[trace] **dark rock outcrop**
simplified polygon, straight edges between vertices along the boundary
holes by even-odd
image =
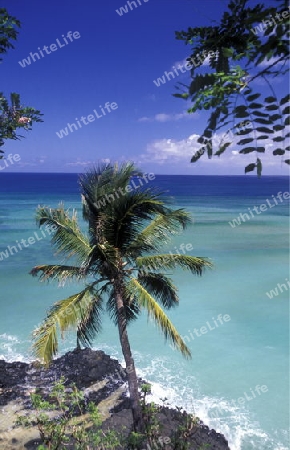
[[[87,348],[83,350],[76,350],[67,353],[58,359],[54,360],[48,369],[36,362],[29,364],[18,362],[8,363],[0,359],[0,405],[5,405],[9,401],[29,396],[29,390],[37,388],[44,393],[49,391],[55,381],[63,376],[65,379],[65,385],[69,385],[74,382],[79,389],[89,388],[95,382],[106,378],[108,381],[108,389],[113,389],[123,384],[126,380],[126,373],[117,360],[112,359],[102,351],[93,351]]]
[[[97,404],[105,419],[103,424],[105,428],[112,427],[117,430],[126,429],[130,431],[132,424],[132,416],[126,386],[126,373],[117,360],[112,359],[102,351],[93,351],[89,349],[80,350],[76,349],[53,361],[48,369],[36,362],[29,364],[18,362],[8,363],[0,359],[0,449],[37,449],[37,430],[34,430],[34,434],[21,434],[18,429],[13,428],[13,423],[11,409],[17,405],[17,411],[27,415],[31,410],[30,392],[36,389],[44,395],[48,394],[56,380],[63,376],[67,386],[75,383],[78,388],[84,391],[88,401],[93,401]],[[228,444],[224,436],[210,429],[197,419],[189,434],[191,444],[190,449],[198,449],[203,447],[209,450],[229,450]],[[162,432],[163,436],[174,438],[174,432],[180,423],[183,414],[173,409],[163,408],[159,413],[159,420],[162,425]],[[175,448],[170,446],[166,448]]]

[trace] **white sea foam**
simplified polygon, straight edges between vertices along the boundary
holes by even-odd
[[[151,355],[145,355],[140,352],[134,352],[134,358],[137,369],[137,375],[151,384],[151,394],[147,399],[161,405],[165,403],[172,407],[181,407],[187,411],[199,417],[209,428],[214,429],[225,436],[229,443],[231,450],[289,450],[289,449],[269,436],[266,432],[261,429],[260,425],[250,413],[246,407],[233,406],[232,402],[223,398],[207,396],[201,393],[197,379],[193,376],[185,375],[180,367],[177,372],[172,366],[170,360],[164,357],[156,358],[151,359]],[[124,358],[116,348],[104,344],[97,347],[119,360],[122,365],[125,366]],[[217,410],[220,414],[216,415]]]
[[[173,407],[180,407],[197,416],[207,425],[225,436],[229,443],[231,450],[289,450],[279,442],[273,440],[266,432],[261,429],[260,425],[251,414],[245,404],[245,407],[234,406],[229,400],[217,397],[211,397],[203,395],[200,390],[197,379],[193,376],[185,376],[181,368],[177,372],[170,367],[170,361],[163,358],[154,358],[147,366],[142,369],[138,370],[138,375],[151,383],[152,387],[152,394],[148,399],[162,405],[163,403],[162,399],[167,398],[166,402]],[[214,415],[218,410],[219,416]],[[139,367],[143,365],[140,360]]]
[[[20,348],[24,341],[21,342],[17,336],[11,335],[5,333],[0,335],[0,359],[4,359],[8,362],[18,361],[25,362],[33,361],[28,355],[23,354]]]
[[[262,430],[259,424],[247,409],[246,405],[239,407],[233,405],[230,401],[223,398],[206,396],[201,392],[197,378],[185,374],[181,366],[177,370],[172,365],[172,361],[165,357],[153,358],[149,355],[145,355],[140,352],[133,352],[138,376],[151,383],[152,393],[147,399],[161,405],[165,403],[172,407],[180,407],[197,416],[207,425],[225,436],[229,443],[231,450],[275,450],[289,450],[276,440],[276,442]],[[17,352],[20,342],[17,336],[12,336],[5,333],[0,336],[0,354],[0,358],[9,361],[15,361],[30,362],[32,358]],[[102,350],[113,358],[117,358],[124,367],[124,360],[119,348],[101,342],[94,350]],[[60,353],[62,354],[75,348],[75,338],[66,340],[66,344]]]

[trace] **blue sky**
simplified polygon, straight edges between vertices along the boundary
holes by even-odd
[[[128,3],[124,0],[87,0],[83,3],[69,0],[42,2],[35,0],[24,2],[9,0],[4,6],[21,21],[22,25],[14,50],[8,52],[1,66],[1,88],[7,96],[12,91],[20,93],[23,104],[36,107],[44,113],[44,123],[34,125],[33,131],[25,134],[25,140],[5,143],[5,155],[19,153],[21,160],[4,169],[8,171],[37,172],[82,172],[97,161],[106,160],[116,161],[133,160],[145,171],[160,174],[243,174],[245,165],[254,159],[254,155],[248,159],[230,152],[220,159],[207,160],[204,156],[197,164],[190,164],[190,158],[196,149],[195,141],[204,128],[208,115],[203,112],[192,115],[185,114],[189,104],[172,96],[178,81],[189,82],[188,72],[158,87],[152,82],[171,69],[174,64],[184,61],[190,50],[182,41],[176,41],[174,32],[190,27],[210,25],[212,21],[219,19],[227,4],[227,0],[135,0],[138,7],[121,16],[115,11]],[[264,174],[287,175],[287,166],[274,157],[265,159]],[[23,67],[18,63],[45,46],[49,48],[54,43],[54,50],[33,62]],[[94,120],[83,122],[61,139],[55,134],[80,118],[94,115]],[[103,115],[100,109],[108,102],[117,104],[118,108]],[[284,79],[277,79],[277,93],[288,81]],[[79,33],[70,39],[66,36],[69,31]]]

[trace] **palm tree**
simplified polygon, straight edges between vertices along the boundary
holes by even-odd
[[[48,364],[58,350],[58,327],[62,333],[72,327],[76,329],[78,342],[86,346],[91,345],[95,337],[101,331],[101,316],[105,306],[118,329],[121,346],[125,361],[135,429],[142,430],[142,415],[139,400],[138,381],[127,332],[128,324],[139,316],[144,308],[166,337],[187,358],[191,356],[189,350],[162,308],[169,309],[177,305],[179,300],[176,287],[165,272],[179,266],[197,275],[201,275],[206,267],[213,266],[206,258],[175,254],[156,254],[175,233],[179,232],[191,223],[190,215],[183,209],[173,209],[167,205],[161,193],[151,188],[134,189],[130,184],[132,177],[143,176],[130,162],[121,166],[107,164],[99,167],[80,177],[83,211],[83,217],[88,225],[88,233],[84,235],[78,224],[76,211],[65,210],[61,203],[57,209],[39,207],[37,211],[37,221],[39,225],[54,226],[52,243],[65,258],[73,260],[71,265],[41,265],[33,268],[31,274],[39,277],[41,281],[56,280],[63,284],[68,280],[88,283],[80,292],[56,303],[52,306],[41,326],[34,331],[34,353]]]

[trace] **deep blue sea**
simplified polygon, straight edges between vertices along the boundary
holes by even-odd
[[[129,328],[129,334],[139,374],[152,383],[154,400],[167,397],[170,404],[182,406],[196,414],[207,424],[226,436],[232,450],[289,450],[289,290],[289,178],[264,176],[260,179],[253,176],[157,176],[150,184],[160,188],[173,198],[174,206],[188,208],[194,219],[194,225],[163,250],[209,257],[214,264],[214,270],[208,270],[201,278],[182,271],[174,273],[173,278],[179,288],[180,306],[168,314],[192,352],[192,359],[188,362],[172,349],[145,315]],[[1,309],[0,324],[0,359],[32,361],[30,334],[40,322],[51,304],[77,291],[77,285],[62,286],[41,283],[28,274],[33,266],[59,261],[50,245],[49,234],[42,235],[35,222],[35,211],[38,205],[56,206],[62,200],[68,208],[77,208],[81,220],[80,194],[76,174],[26,174],[0,173],[0,277],[1,281],[0,300]],[[122,361],[117,331],[108,318],[104,317],[103,331],[95,341],[94,348],[103,350]],[[69,333],[61,346],[61,353],[75,348],[75,334]],[[20,244],[23,238],[27,244],[29,238],[31,243],[25,247]]]

